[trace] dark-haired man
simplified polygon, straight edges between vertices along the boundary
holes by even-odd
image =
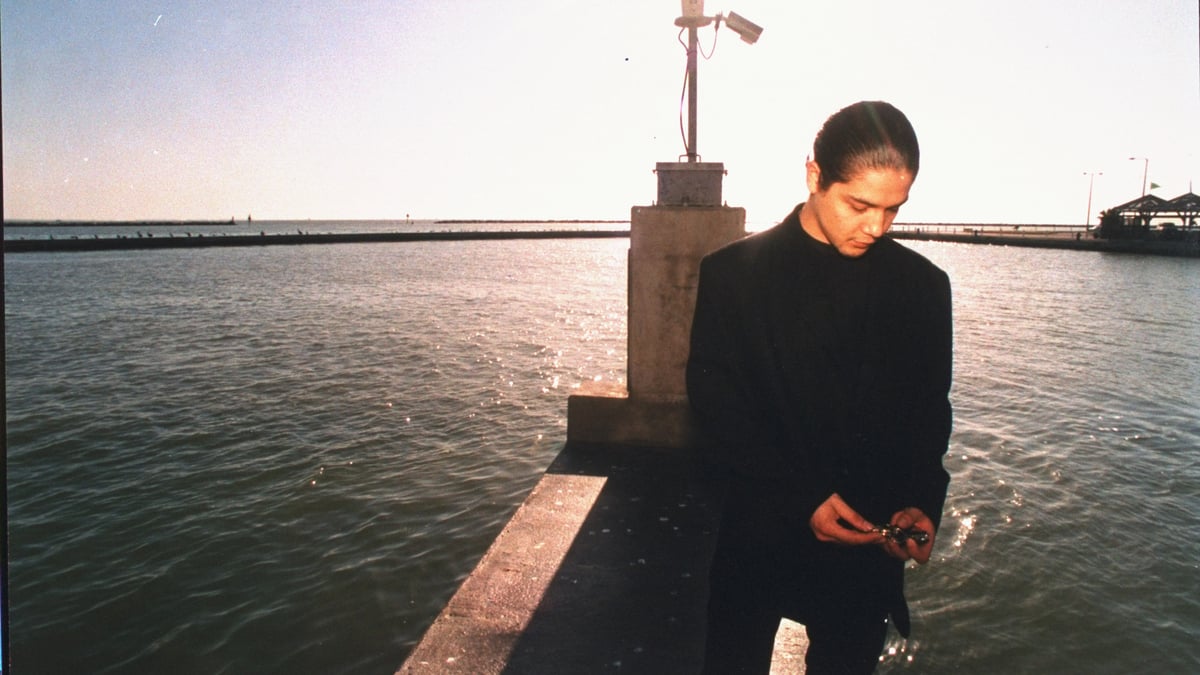
[[[689,399],[709,432],[714,457],[730,483],[711,575],[705,672],[713,673],[768,673],[779,618],[788,616],[805,624],[810,644],[806,659],[808,675],[873,672],[885,639],[888,619],[907,637],[910,623],[902,586],[905,560],[928,561],[950,478],[942,466],[950,430],[951,332],[950,287],[946,274],[922,257],[884,236],[907,197],[920,165],[916,135],[904,114],[885,102],[859,102],[831,115],[817,136],[805,174],[810,197],[776,227],[726,246],[702,261],[687,373]]]

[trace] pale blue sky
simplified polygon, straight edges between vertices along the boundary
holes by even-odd
[[[654,165],[684,153],[678,118],[685,54],[677,39],[678,0],[518,0],[302,1],[5,0],[1,5],[4,218],[118,219],[301,218],[628,218],[630,208],[655,199]],[[974,0],[783,2],[776,0],[707,0],[706,14],[733,10],[765,27],[759,43],[749,46],[723,28],[711,60],[701,61],[698,149],[704,160],[725,163],[724,196],[730,205],[745,206],[751,223],[774,222],[805,197],[802,166],[818,126],[834,109],[863,98],[890,100],[910,115],[923,145],[923,169],[900,221],[1079,223],[1087,217],[1088,171],[1096,171],[1092,213],[1140,195],[1144,162],[1162,197],[1175,197],[1200,178],[1200,32],[1196,0]],[[712,28],[700,32],[705,53],[712,47]]]

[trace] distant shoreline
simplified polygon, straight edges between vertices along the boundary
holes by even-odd
[[[233,226],[239,224],[239,221],[227,220],[182,220],[178,221],[162,220],[127,221],[56,221],[34,220],[28,221],[12,220],[3,222],[5,227],[58,228],[85,227],[164,227],[187,226]]]
[[[4,220],[4,225],[10,227],[53,228],[92,227],[167,227],[190,226],[231,226],[251,224],[258,222],[264,223],[283,222],[310,222],[312,219],[291,219],[248,221],[230,220],[121,220],[113,221],[91,220]],[[630,223],[628,219],[434,219],[366,219],[348,221],[332,220],[324,220],[320,222],[406,222],[444,224],[575,224],[615,224]]]
[[[556,219],[544,220],[522,219],[473,219],[469,220],[434,220],[433,224],[553,224],[557,223],[568,224],[614,224],[629,223],[629,219],[621,220],[589,219]]]
[[[114,237],[4,240],[4,253],[49,252],[75,252],[216,247],[253,247],[257,246],[356,243],[540,239],[588,239],[629,237],[629,230],[538,230],[514,231],[456,231],[284,234],[208,235],[130,237]]]
[[[68,252],[288,245],[440,241],[629,238],[630,230],[457,230],[406,232],[241,234],[152,235],[133,237],[82,237],[4,240],[4,253],[47,252]],[[906,225],[892,229],[888,236],[898,240],[938,241],[942,242],[1190,257],[1200,257],[1200,241],[1156,241],[1095,239],[1080,226],[1008,226],[986,230],[967,225],[942,226]],[[492,220],[470,221],[435,221],[442,224],[583,223],[623,223],[629,221],[500,221]],[[1051,230],[1040,232],[1032,231],[1035,227]]]
[[[892,230],[888,235],[895,239],[1037,248],[1041,248],[1186,257],[1200,257],[1200,241],[1178,241],[1111,239],[1099,239],[1086,235],[1077,237],[1060,234],[1037,235],[1023,234],[1004,234],[977,232],[971,233],[954,233],[905,230]]]

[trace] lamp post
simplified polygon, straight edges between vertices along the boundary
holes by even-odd
[[[733,12],[727,15],[719,14],[711,17],[703,15],[704,5],[703,0],[681,0],[683,15],[675,19],[675,25],[688,31],[686,80],[688,97],[688,132],[685,144],[686,156],[689,163],[698,163],[697,141],[698,59],[698,29],[716,23],[718,30],[722,22],[748,44],[755,44],[763,29]]]
[[[1149,158],[1131,157],[1127,158],[1132,161],[1138,160],[1140,159],[1144,161],[1143,183],[1142,190],[1142,196],[1144,197],[1146,193],[1148,170],[1148,166]]]
[[[1087,214],[1084,225],[1085,225],[1085,229],[1090,226],[1090,218],[1092,199],[1094,180],[1095,175],[1103,175],[1103,172],[1084,172],[1084,175],[1089,175],[1089,189],[1087,207]]]
[[[687,13],[675,20],[677,25],[688,30],[688,39],[686,75],[688,94],[688,133],[686,147],[687,162],[698,162],[697,141],[698,59],[698,28],[711,24],[713,19],[697,13],[694,7],[699,7],[698,11],[702,12],[703,3],[690,2],[684,1],[684,8]]]

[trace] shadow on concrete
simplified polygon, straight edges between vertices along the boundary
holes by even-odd
[[[607,672],[638,673],[698,672],[702,662],[708,570],[714,545],[720,504],[720,493],[702,464],[682,451],[572,444],[562,452],[546,473],[604,477],[605,483],[527,625],[514,646],[503,672],[512,675]]]

